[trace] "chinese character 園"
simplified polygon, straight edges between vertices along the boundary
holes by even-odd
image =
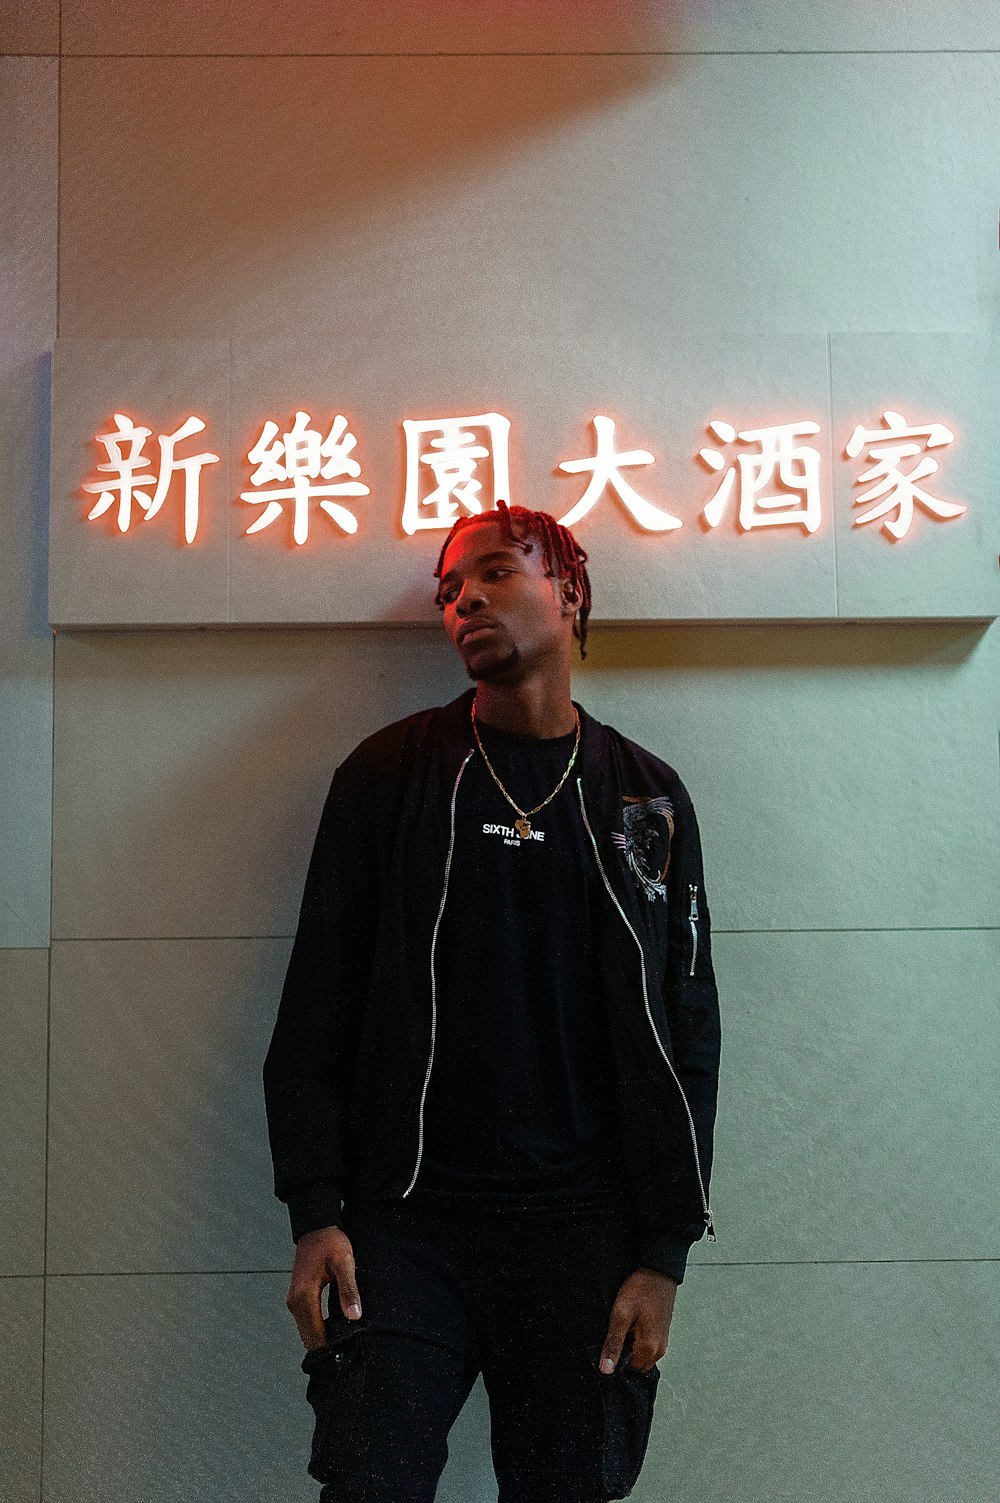
[[[469,515],[483,512],[482,481],[477,476],[480,460],[491,459],[492,493],[489,509],[495,509],[499,498],[509,502],[508,443],[510,420],[493,412],[467,418],[402,421],[406,442],[406,475],[402,519],[403,529],[409,536],[421,529],[450,528],[463,506]]]

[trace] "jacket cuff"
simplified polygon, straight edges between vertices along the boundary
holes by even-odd
[[[343,1225],[342,1199],[337,1185],[330,1181],[321,1181],[297,1188],[288,1195],[287,1204],[293,1242],[297,1243],[301,1236],[320,1227]]]
[[[645,1267],[670,1276],[679,1283],[683,1282],[688,1255],[692,1239],[666,1231],[640,1234],[635,1245],[636,1267]]]

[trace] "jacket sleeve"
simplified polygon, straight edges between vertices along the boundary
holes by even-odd
[[[297,928],[280,1000],[275,1025],[263,1068],[263,1087],[276,1197],[288,1206],[293,1242],[314,1228],[342,1224],[342,1193],[345,1180],[347,1121],[363,1004],[369,981],[377,915],[377,866],[375,838],[365,793],[370,784],[354,755],[336,770],[324,805],[304,885]]]
[[[664,991],[675,1069],[693,1118],[702,1183],[709,1203],[721,1044],[720,1010],[711,949],[711,920],[706,890],[699,828],[692,801],[679,778],[674,800],[675,825],[667,881],[668,942]],[[704,1226],[690,1228],[690,1236],[668,1229],[643,1228],[639,1242],[640,1264],[683,1280],[690,1245],[704,1234]]]

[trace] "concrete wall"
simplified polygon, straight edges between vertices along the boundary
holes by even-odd
[[[0,1493],[12,1503],[313,1498],[300,1342],[284,1304],[292,1253],[285,1210],[272,1198],[260,1078],[312,836],[332,767],[369,729],[462,689],[465,674],[437,628],[51,634],[45,623],[48,351],[58,338],[364,337],[375,372],[400,344],[451,348],[456,363],[513,321],[560,351],[597,319],[622,363],[640,322],[669,338],[882,332],[993,335],[997,308],[996,180],[1000,23],[992,3],[700,3],[485,5],[103,3],[8,3],[1,16],[3,317],[0,327],[0,1020],[8,1046],[0,1053]],[[998,1186],[990,1131],[997,1062],[998,884],[998,632],[979,625],[596,627],[574,695],[676,766],[701,816],[723,1016],[724,1056],[712,1200],[719,1241],[697,1244],[678,1300],[647,1463],[635,1498],[982,1503],[991,1493]],[[496,1498],[480,1386],[456,1426],[440,1498],[470,1503]]]

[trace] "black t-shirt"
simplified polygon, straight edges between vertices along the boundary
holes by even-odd
[[[531,836],[522,840],[514,830],[515,811],[496,785],[477,747],[458,784],[455,837],[446,901],[435,948],[437,1024],[432,1068],[424,1108],[423,1154],[412,1199],[548,1215],[627,1207],[611,1046],[593,942],[595,906],[608,901],[575,799],[579,759],[553,800],[531,817]],[[499,778],[522,809],[530,810],[553,791],[572,753],[576,733],[542,740],[500,731],[479,723],[480,737]]]

